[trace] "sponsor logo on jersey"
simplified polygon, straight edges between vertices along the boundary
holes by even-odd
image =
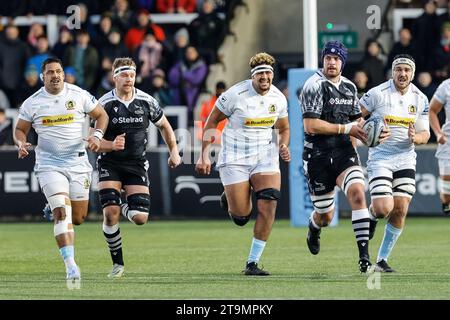
[[[409,124],[415,122],[415,119],[413,118],[399,117],[387,115],[385,118],[386,121],[389,126],[396,126],[409,127]]]
[[[268,110],[270,114],[276,113],[277,108],[276,105],[272,104],[270,105]]]
[[[411,114],[416,114],[417,112],[417,107],[413,105],[409,105],[411,106],[408,106],[408,113]]]
[[[54,116],[44,117],[42,121],[42,125],[46,126],[50,126],[66,124],[73,123],[74,121],[74,116],[73,114],[69,114],[67,115],[60,115]]]
[[[331,105],[336,104],[336,105],[349,104],[353,104],[353,99],[349,99],[341,98],[342,99],[336,98],[330,98],[329,102]]]
[[[244,124],[244,126],[251,127],[270,127],[274,125],[275,123],[275,117],[268,117],[266,118],[246,118]]]
[[[75,108],[75,101],[71,100],[70,100],[66,102],[65,105],[66,109],[69,110],[74,110]]]
[[[117,124],[117,123],[121,124],[126,123],[143,123],[143,117],[121,117],[117,118],[114,118],[111,120],[113,124]]]

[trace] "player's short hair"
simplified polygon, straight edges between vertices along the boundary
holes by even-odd
[[[130,58],[128,57],[124,57],[122,58],[116,58],[113,63],[112,69],[112,73],[114,78],[123,72],[130,71],[136,72],[136,65],[134,61]]]
[[[269,54],[264,52],[260,52],[262,53],[258,53],[251,58],[249,64],[251,69],[259,65],[269,65],[273,67],[275,64],[275,58]]]
[[[119,57],[114,60],[112,67],[112,71],[113,71],[118,68],[124,66],[131,66],[136,68],[136,65],[132,58],[126,57]]]
[[[61,60],[58,58],[54,57],[50,57],[46,59],[45,59],[42,64],[41,67],[41,73],[44,73],[46,66],[47,65],[51,63],[59,63],[61,67],[62,68],[63,68],[63,64]]]

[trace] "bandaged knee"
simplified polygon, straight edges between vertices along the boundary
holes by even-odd
[[[72,209],[70,204],[70,200],[64,195],[58,194],[51,196],[47,199],[49,204],[52,211],[52,213],[54,209],[61,208],[63,209],[65,214],[65,218],[61,220],[55,220],[54,229],[54,237],[64,233],[73,232],[72,219]]]
[[[244,226],[249,221],[251,216],[251,212],[246,216],[241,216],[233,215],[232,213],[228,212],[230,217],[235,224],[239,226]]]
[[[133,217],[139,214],[145,215],[149,216],[150,202],[150,196],[149,194],[145,194],[141,193],[143,194],[133,194],[127,197],[128,206],[128,210],[126,214],[128,218],[132,223],[133,221]]]

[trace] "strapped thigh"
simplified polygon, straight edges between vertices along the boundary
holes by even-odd
[[[317,196],[315,195],[311,195],[311,200],[313,204],[315,212],[319,214],[324,214],[334,210],[335,205],[334,202],[335,192],[333,191],[334,192],[323,195],[319,195]]]
[[[397,196],[412,198],[416,190],[415,183],[415,171],[412,169],[403,169],[405,170],[400,170],[393,173],[393,180],[392,184],[393,188],[392,187],[394,197]]]
[[[365,186],[365,179],[364,174],[361,167],[357,166],[355,166],[347,169],[347,171],[343,179],[342,185],[341,188],[345,195],[347,196],[347,193],[349,188],[352,184],[357,183],[362,184],[362,186]]]
[[[393,195],[392,184],[393,179],[391,177],[383,176],[378,176],[380,177],[376,177],[369,181],[369,187],[371,198],[372,199],[380,198],[385,197],[392,197]]]

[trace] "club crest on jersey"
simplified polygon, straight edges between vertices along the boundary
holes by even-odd
[[[74,110],[75,108],[75,102],[72,100],[70,100],[66,102],[65,105],[66,109],[69,110]]]
[[[269,113],[271,114],[276,113],[277,109],[276,105],[272,104],[271,104],[268,109]]]
[[[89,189],[90,187],[90,181],[87,179],[85,179],[83,184],[84,188],[85,189]]]
[[[413,105],[409,105],[411,106],[408,106],[408,113],[411,114],[416,114],[417,112],[417,107]]]
[[[138,115],[143,115],[144,113],[145,112],[141,109],[143,108],[137,107],[138,108],[134,110],[134,113]]]

